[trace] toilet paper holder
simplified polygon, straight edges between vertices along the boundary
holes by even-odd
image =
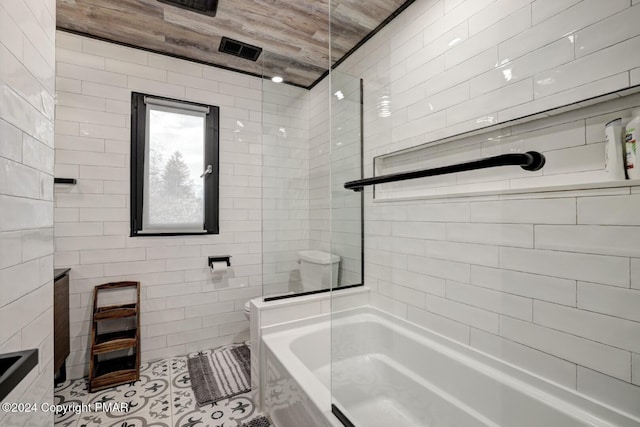
[[[217,256],[213,257],[213,256],[208,257],[208,264],[209,268],[211,268],[213,263],[216,262],[222,262],[222,261],[226,262],[228,267],[232,266],[231,265],[230,261],[231,255],[226,255],[228,256]]]

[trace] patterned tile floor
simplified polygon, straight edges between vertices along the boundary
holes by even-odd
[[[54,391],[55,403],[59,405],[70,404],[94,404],[98,402],[106,402],[129,403],[128,413],[118,412],[88,412],[60,414],[55,416],[55,425],[61,427],[81,427],[88,426],[115,427],[171,427],[236,427],[260,415],[248,393],[237,396],[198,408],[191,387],[187,366],[187,356],[141,364],[140,380],[132,384],[128,384],[88,394],[87,379],[71,380],[60,384]]]

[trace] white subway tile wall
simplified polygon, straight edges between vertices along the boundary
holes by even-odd
[[[391,128],[391,138],[377,138],[369,143],[373,154],[381,154],[488,125],[497,121],[525,115],[629,86],[631,76],[640,65],[633,62],[633,55],[625,55],[637,41],[637,34],[629,29],[637,10],[626,0],[604,3],[596,1],[575,2],[515,1],[471,2],[467,0],[446,13],[442,2],[419,2],[411,7],[415,12],[402,15],[368,43],[374,47],[363,47],[339,69],[350,74],[367,76],[366,97],[371,100],[390,94],[393,113],[387,124],[367,124],[367,134],[377,136],[381,126]],[[458,36],[450,40],[444,54],[434,40],[462,23],[470,25],[469,37],[464,41]],[[376,115],[376,103],[371,102],[365,108],[370,122],[382,122]],[[610,28],[604,41],[590,34],[602,34],[601,28]],[[603,169],[592,162],[588,170]],[[461,61],[443,60],[462,55]],[[493,37],[482,37],[486,32],[493,33]],[[584,60],[592,61],[593,65],[583,65]],[[472,48],[474,44],[482,47],[476,51]]]
[[[37,365],[2,402],[8,402],[53,403],[53,187],[54,155],[53,108],[55,93],[55,0],[22,1],[0,3],[0,107],[0,225],[0,353],[4,353],[35,348],[39,350]],[[53,424],[53,414],[42,411],[31,413],[14,413],[0,411],[0,424],[20,426],[27,424],[35,426],[48,426]]]
[[[371,302],[378,307],[637,416],[640,391],[640,319],[636,305],[640,296],[640,255],[637,242],[640,187],[614,188],[400,201],[403,196],[434,196],[451,193],[604,181],[604,123],[618,116],[628,120],[632,108],[640,104],[640,96],[630,96],[559,115],[426,149],[421,159],[415,152],[394,158],[395,163],[376,164],[377,173],[439,165],[503,153],[541,149],[549,159],[544,171],[531,174],[507,169],[482,171],[410,182],[390,188],[387,200],[373,202],[371,189],[365,192],[365,284],[372,288]],[[337,68],[340,72],[364,78],[364,176],[371,176],[374,157],[478,128],[507,119],[516,118],[637,84],[640,56],[634,55],[640,36],[633,23],[640,12],[638,1],[557,0],[487,1],[455,0],[447,1],[417,1]],[[380,99],[389,96],[391,116],[380,114]]]
[[[262,79],[123,47],[62,32],[57,32],[57,94],[56,137],[60,143],[56,150],[56,176],[78,178],[76,186],[56,186],[55,249],[55,266],[71,267],[70,299],[75,304],[71,314],[71,355],[67,363],[69,376],[75,378],[86,374],[91,297],[94,285],[122,280],[141,281],[141,318],[142,360],[163,358],[248,339],[248,323],[242,314],[243,302],[262,294],[262,236],[261,232],[262,162]],[[130,102],[131,90],[220,106],[220,235],[188,237],[129,237],[129,198]],[[230,255],[232,265],[223,277],[213,277],[207,266],[207,256]],[[290,117],[279,107],[278,100],[274,101],[273,121]],[[288,104],[296,95],[292,93],[282,100]]]

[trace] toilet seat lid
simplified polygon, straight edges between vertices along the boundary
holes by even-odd
[[[298,254],[299,259],[308,262],[316,264],[326,265],[340,262],[340,257],[336,255],[321,251],[313,250],[305,250],[303,251],[299,251]]]

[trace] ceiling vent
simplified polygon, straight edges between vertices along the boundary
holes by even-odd
[[[159,2],[171,5],[195,12],[206,15],[211,16],[216,16],[216,13],[218,4],[218,0],[158,0]]]
[[[256,61],[262,52],[262,48],[251,45],[235,40],[230,39],[226,37],[222,37],[219,49],[219,51],[225,53],[236,56],[253,61]]]

